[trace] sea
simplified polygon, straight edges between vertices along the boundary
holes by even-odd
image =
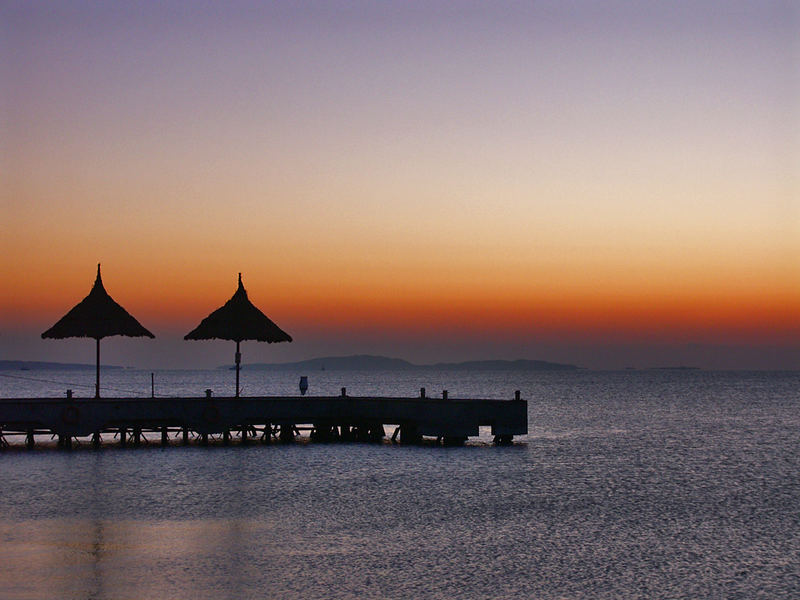
[[[800,372],[713,372],[697,370],[563,371],[247,371],[242,372],[243,395],[297,394],[299,376],[308,376],[310,395],[366,395],[417,396],[423,386],[431,397],[447,389],[450,397],[512,398],[517,389],[528,402],[529,433],[507,447],[495,447],[488,429],[462,447],[351,443],[223,444],[160,447],[157,439],[136,449],[108,443],[95,452],[85,440],[69,452],[46,442],[29,451],[17,440],[0,453],[0,597],[7,599],[200,599],[254,598],[595,599],[628,598],[711,599],[800,598]],[[228,370],[152,372],[136,370],[112,369],[102,371],[103,396],[161,396],[233,394],[234,374]],[[94,371],[2,371],[1,397],[38,396],[93,395]]]

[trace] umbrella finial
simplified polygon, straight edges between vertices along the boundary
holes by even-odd
[[[103,282],[102,281],[101,276],[100,263],[98,263],[97,268],[97,272],[96,279],[93,286],[92,290],[104,290]]]

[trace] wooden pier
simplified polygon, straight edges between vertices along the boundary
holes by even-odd
[[[60,447],[71,448],[74,439],[88,437],[95,447],[110,441],[123,445],[140,445],[146,434],[168,446],[171,435],[186,445],[192,437],[207,445],[210,436],[218,437],[226,444],[237,436],[242,444],[273,439],[291,441],[301,431],[307,431],[313,441],[382,441],[386,435],[385,425],[395,425],[391,440],[406,444],[418,444],[425,436],[447,445],[457,445],[478,434],[480,426],[490,427],[496,445],[512,444],[513,436],[527,434],[527,401],[520,398],[519,390],[510,400],[448,398],[447,391],[439,398],[427,397],[423,388],[419,397],[351,397],[343,387],[341,396],[317,397],[313,396],[215,397],[208,390],[206,397],[77,399],[68,394],[68,398],[20,398],[0,399],[0,445],[6,446],[4,435],[24,435],[26,446],[33,449],[37,436],[56,437]]]

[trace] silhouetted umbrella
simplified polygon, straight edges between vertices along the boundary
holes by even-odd
[[[61,339],[71,337],[87,337],[96,339],[96,384],[95,397],[99,398],[100,394],[99,390],[100,340],[105,337],[119,335],[134,337],[147,337],[154,338],[153,334],[145,328],[121,306],[110,297],[104,288],[100,272],[100,264],[98,264],[96,280],[89,294],[52,327],[40,335],[44,338]]]
[[[231,340],[236,342],[235,364],[236,368],[236,397],[239,397],[239,375],[241,358],[240,347],[240,342],[247,340],[253,340],[271,343],[286,342],[292,342],[292,337],[281,329],[250,302],[242,282],[241,273],[239,273],[238,288],[234,295],[221,307],[202,320],[198,327],[185,336],[184,340],[196,340],[219,339]]]

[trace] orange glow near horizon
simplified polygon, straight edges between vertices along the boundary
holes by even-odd
[[[646,287],[620,280],[613,284],[594,278],[573,282],[540,276],[529,280],[485,274],[471,281],[452,272],[449,280],[434,288],[423,276],[420,283],[403,286],[390,279],[337,279],[292,281],[286,274],[283,281],[266,285],[255,275],[243,274],[251,300],[282,327],[310,332],[383,332],[387,335],[425,335],[435,332],[477,336],[486,335],[578,340],[600,338],[618,341],[644,339],[663,341],[704,339],[784,343],[800,339],[800,291],[789,282],[767,288],[706,279],[701,287],[679,286],[665,281]],[[125,278],[121,273],[104,271],[104,284],[111,295],[154,332],[164,331],[166,335],[190,328],[227,300],[235,290],[235,274],[211,281],[207,272],[196,273],[196,279],[169,278],[176,272],[165,270],[161,275],[153,274]],[[79,281],[51,275],[26,279],[23,285],[3,285],[4,290],[14,289],[19,296],[3,298],[3,328],[14,329],[49,326],[88,293],[93,277],[84,273]],[[550,287],[536,282],[550,280]]]

